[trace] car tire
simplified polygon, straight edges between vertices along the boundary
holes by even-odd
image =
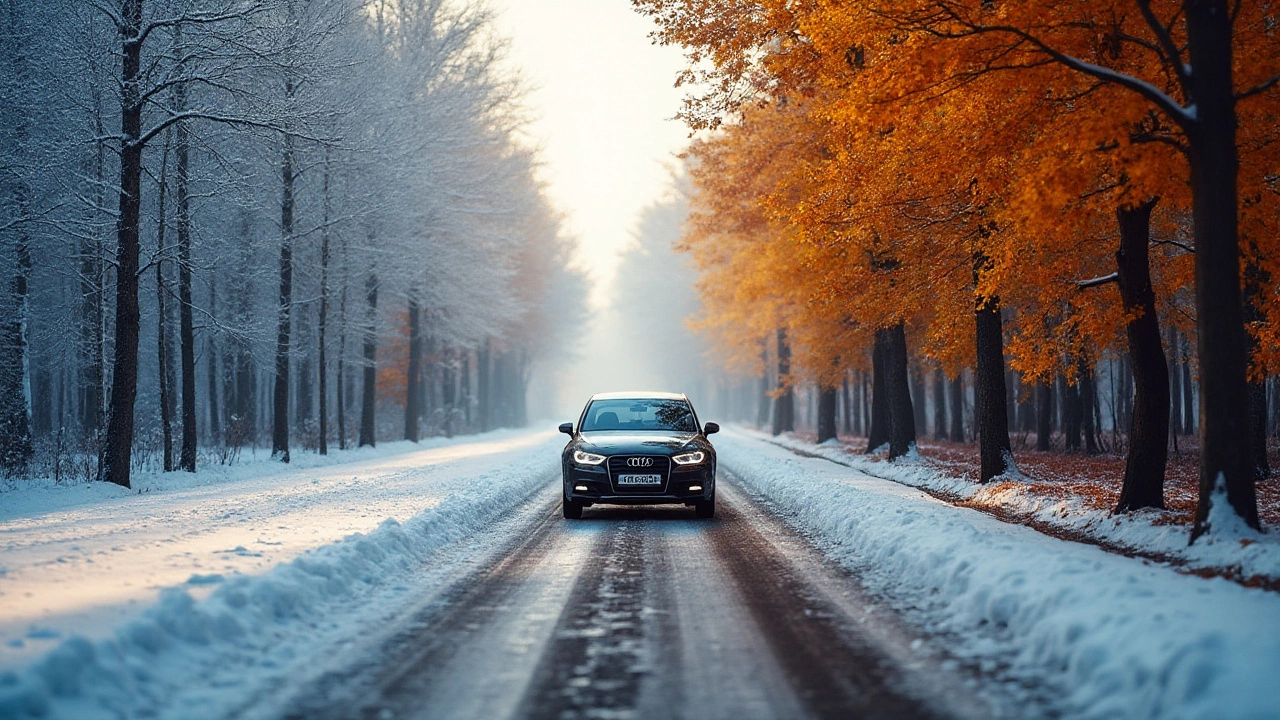
[[[697,518],[706,519],[714,518],[715,508],[715,498],[714,493],[710,499],[703,501],[699,501],[695,503],[695,513]]]
[[[562,510],[564,519],[581,519],[584,506],[580,503],[565,499],[562,502]]]

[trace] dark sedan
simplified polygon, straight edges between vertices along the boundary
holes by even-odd
[[[720,430],[715,422],[700,426],[690,400],[683,394],[643,392],[597,394],[588,401],[575,428],[573,423],[563,423],[558,429],[572,437],[562,453],[563,509],[564,518],[579,519],[584,508],[594,504],[682,504],[693,507],[698,518],[714,517],[716,454],[707,436]]]

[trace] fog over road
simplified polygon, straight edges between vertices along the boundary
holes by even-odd
[[[856,580],[821,557],[811,546],[734,487],[733,478],[721,468],[717,519],[697,521],[689,508],[593,506],[580,521],[561,520],[555,489],[537,496],[538,505],[493,562],[410,614],[384,639],[337,662],[333,670],[297,689],[289,700],[273,699],[270,715],[292,718],[822,718],[987,717],[996,712],[966,691],[965,679],[911,649],[912,634],[891,611],[859,591]]]

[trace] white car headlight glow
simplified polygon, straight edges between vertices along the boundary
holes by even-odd
[[[672,459],[677,465],[693,465],[703,462],[706,456],[705,452],[699,451],[675,455]]]
[[[606,457],[602,455],[586,452],[579,450],[574,452],[574,461],[579,464],[584,465],[598,465],[604,462]]]

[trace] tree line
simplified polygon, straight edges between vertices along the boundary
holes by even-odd
[[[1280,33],[1274,7],[1221,0],[1121,0],[1074,3],[913,0],[909,2],[831,3],[814,0],[632,0],[658,23],[655,41],[684,46],[691,63],[679,81],[692,89],[681,115],[701,134],[687,154],[695,190],[693,212],[681,244],[699,263],[704,310],[700,323],[745,371],[779,377],[776,429],[789,427],[792,389],[800,378],[819,383],[819,433],[834,433],[838,393],[851,373],[867,372],[870,447],[888,444],[890,459],[910,453],[921,417],[912,407],[910,358],[925,359],[948,382],[951,408],[964,406],[963,376],[970,377],[983,483],[1014,470],[1010,440],[1011,409],[1034,400],[1040,428],[1051,428],[1056,402],[1072,442],[1096,445],[1098,363],[1109,354],[1124,354],[1122,378],[1132,389],[1125,422],[1127,461],[1117,511],[1161,506],[1175,387],[1184,404],[1195,381],[1201,488],[1193,538],[1210,531],[1207,512],[1219,492],[1246,524],[1258,528],[1255,483],[1271,473],[1266,458],[1267,378],[1276,372],[1276,247],[1280,202]]]
[[[5,0],[0,26],[0,256],[6,282],[0,304],[0,471],[9,476],[64,473],[61,463],[74,463],[79,475],[129,486],[131,471],[155,457],[163,469],[195,470],[200,458],[228,462],[240,449],[269,441],[272,455],[286,463],[298,445],[324,453],[331,447],[524,424],[524,394],[537,362],[555,353],[585,297],[584,276],[569,267],[570,240],[536,175],[537,159],[523,139],[522,86],[484,4],[470,0]]]

